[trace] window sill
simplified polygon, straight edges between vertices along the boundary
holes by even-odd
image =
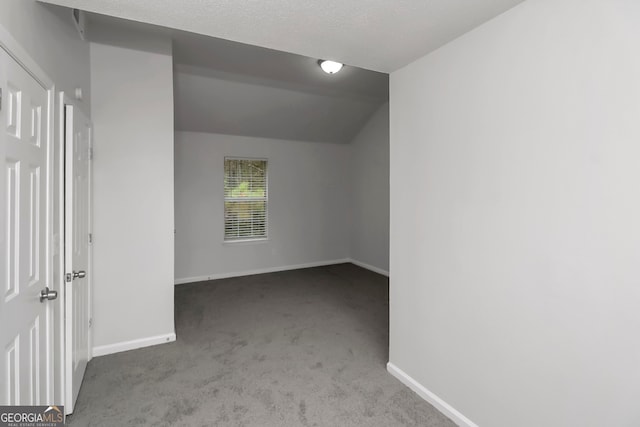
[[[227,240],[223,240],[223,245],[249,244],[256,244],[265,243],[269,242],[269,237],[264,237],[266,238],[253,238],[247,239]]]

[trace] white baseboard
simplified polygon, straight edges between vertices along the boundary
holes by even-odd
[[[348,263],[352,261],[347,258],[344,259],[332,260],[285,266],[259,269],[237,272],[214,274],[204,276],[200,276],[175,279],[174,283],[177,285],[212,280],[261,274],[269,273],[292,270],[316,267],[339,264]]]
[[[387,365],[387,371],[401,382],[404,384],[454,422],[461,427],[478,427],[478,426],[450,405],[435,394],[419,383],[399,368],[390,362]]]
[[[382,275],[389,277],[389,271],[385,270],[382,269],[374,266],[354,259],[350,259],[349,261],[355,265]]]
[[[176,340],[176,334],[174,333],[161,335],[123,342],[101,346],[97,346],[93,348],[93,357],[102,356],[127,351],[150,346],[172,342]]]

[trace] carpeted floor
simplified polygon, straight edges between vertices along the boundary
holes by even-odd
[[[350,264],[331,266],[176,286],[175,297],[177,342],[93,359],[88,367],[75,412],[68,420],[70,426],[130,426],[139,425],[226,426],[384,426],[439,426],[454,427],[453,423],[387,373],[385,367],[388,355],[388,282],[386,278]]]

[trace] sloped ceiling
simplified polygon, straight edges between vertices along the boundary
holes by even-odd
[[[316,58],[333,59],[354,66],[388,73],[396,70],[443,45],[523,1],[519,0],[323,0],[319,1],[293,0],[246,1],[232,0],[205,1],[201,0],[39,0],[45,2],[177,29]]]
[[[171,37],[173,41],[174,73],[175,130],[250,136],[268,138],[316,142],[347,143],[351,141],[376,110],[388,100],[388,74],[346,66],[339,74],[329,75],[321,71],[316,59],[263,48],[97,14],[89,14],[88,35],[91,41],[109,44],[124,44],[134,48],[137,40],[153,37]]]
[[[174,38],[176,129],[304,141],[346,143],[351,141],[373,113],[388,100],[388,75],[347,66],[339,74],[329,75],[321,70],[315,59],[302,56],[185,33],[177,33]]]
[[[349,143],[384,101],[369,100],[356,97],[326,95],[318,92],[288,89],[286,85],[262,84],[233,75],[224,74],[205,69],[177,65],[175,69],[175,116],[176,130],[218,133],[280,139],[318,142]]]

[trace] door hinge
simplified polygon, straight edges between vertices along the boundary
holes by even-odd
[[[93,147],[89,147],[88,154],[88,158],[90,161],[93,160]]]
[[[72,275],[71,273],[67,273],[65,276],[66,282],[72,282]]]
[[[92,318],[90,318],[88,324],[89,327],[92,327]]]
[[[93,238],[92,233],[89,233],[88,238],[89,245],[90,244],[92,244]]]
[[[2,102],[3,98],[2,94],[3,94],[2,88],[0,88],[0,111],[2,111]]]

